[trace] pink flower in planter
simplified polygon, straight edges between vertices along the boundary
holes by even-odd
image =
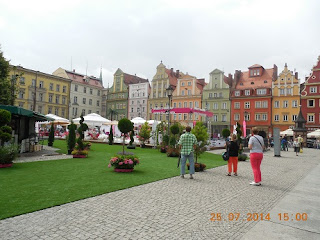
[[[124,164],[128,164],[128,160],[126,160],[125,159]]]
[[[111,164],[108,164],[109,169],[111,166]]]
[[[130,164],[133,164],[133,161],[131,159],[127,162]]]
[[[123,165],[123,162],[119,162],[119,165]]]

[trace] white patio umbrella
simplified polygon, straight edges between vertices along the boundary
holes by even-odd
[[[54,124],[61,125],[65,125],[70,124],[70,121],[69,120],[58,116],[53,114],[48,114],[44,116],[49,117],[55,120],[52,121],[40,122],[37,124],[42,125],[47,125],[52,123],[53,122]]]
[[[148,120],[148,122],[147,120],[148,124],[153,126],[154,124],[158,125],[160,122],[161,121],[153,120]]]
[[[318,129],[314,131],[307,134],[307,137],[310,138],[320,138],[320,129]]]
[[[294,133],[292,129],[288,129],[279,133],[281,134],[279,135],[284,136],[282,135],[293,136],[294,134]]]
[[[94,113],[92,113],[85,116],[84,117],[84,123],[91,127],[97,126],[101,126],[105,123],[109,122],[111,121],[103,117],[98,114]],[[79,118],[73,119],[73,122],[78,125],[81,119],[79,116]]]
[[[134,118],[130,121],[134,123],[134,126],[138,126],[143,124],[147,121],[146,120],[140,117],[135,117],[137,118]]]
[[[108,121],[110,122],[103,123],[103,125],[118,125],[118,121],[114,120],[112,121]]]

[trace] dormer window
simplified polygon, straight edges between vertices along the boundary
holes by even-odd
[[[264,83],[267,83],[267,80],[264,80]]]
[[[254,82],[251,82],[251,85],[254,85]]]
[[[266,95],[266,89],[257,89],[257,95]]]
[[[251,69],[250,72],[250,77],[259,76],[260,76],[260,69]]]
[[[245,90],[245,95],[248,96],[250,95],[250,90]]]
[[[236,91],[234,92],[235,96],[240,96],[240,91]]]
[[[241,81],[240,85],[243,86],[243,83]]]

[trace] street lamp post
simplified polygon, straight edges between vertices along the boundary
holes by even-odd
[[[170,105],[172,97],[173,90],[174,90],[172,86],[170,84],[169,86],[166,90],[169,101],[168,108],[167,113],[168,111],[168,133],[169,135],[170,127]]]

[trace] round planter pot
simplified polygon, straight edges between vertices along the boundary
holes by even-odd
[[[88,156],[84,155],[73,155],[73,158],[86,158]]]
[[[131,168],[133,169],[121,169],[115,168],[114,171],[117,172],[131,172],[135,169]]]
[[[13,163],[9,163],[5,164],[0,164],[0,168],[7,168],[12,167]]]

